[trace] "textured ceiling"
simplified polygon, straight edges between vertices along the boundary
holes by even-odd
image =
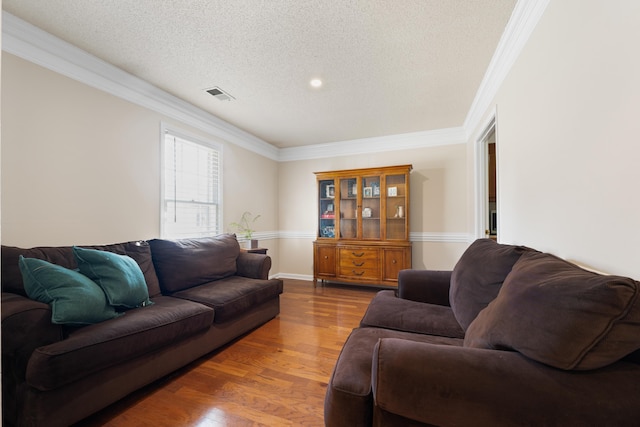
[[[135,0],[2,0],[4,10],[88,52],[181,98],[278,147],[289,147],[448,128],[462,125],[517,0]],[[237,99],[222,103],[204,91],[217,85]],[[325,82],[319,90],[311,88],[308,81],[316,76]]]

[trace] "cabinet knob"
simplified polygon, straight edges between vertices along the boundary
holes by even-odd
[[[364,261],[363,261],[359,263],[358,263],[354,261],[351,262],[355,265],[353,266],[357,266],[359,267],[364,265]]]
[[[364,252],[362,252],[358,254],[354,252],[352,252],[352,255],[356,257],[362,257],[364,254]]]
[[[397,262],[394,258],[392,261],[393,264],[396,264]]]
[[[328,259],[328,256],[326,255],[325,254],[324,259]]]

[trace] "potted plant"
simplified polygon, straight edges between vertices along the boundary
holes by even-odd
[[[250,248],[258,248],[258,240],[252,238],[255,231],[252,227],[252,224],[261,216],[259,215],[253,216],[252,212],[246,211],[242,215],[239,222],[232,222],[229,226],[233,229],[239,234],[250,244]]]

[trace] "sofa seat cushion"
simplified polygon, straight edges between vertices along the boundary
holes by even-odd
[[[172,296],[200,303],[213,308],[215,312],[215,323],[222,323],[248,312],[255,306],[279,296],[283,290],[283,282],[279,279],[264,280],[247,278],[240,276],[233,276],[174,293]]]
[[[325,425],[352,427],[359,426],[371,426],[373,409],[372,380],[372,365],[374,348],[379,340],[385,338],[396,338],[434,344],[460,346],[464,345],[462,339],[411,333],[371,327],[354,329],[344,345],[334,368],[325,398]]]
[[[379,327],[402,331],[456,338],[464,338],[464,332],[454,316],[451,308],[446,306],[425,303],[399,298],[395,294],[394,290],[382,290],[376,294],[370,303],[362,320],[360,326]]]
[[[456,318],[465,331],[481,310],[496,298],[503,283],[515,263],[523,253],[533,250],[522,246],[499,244],[490,239],[478,239],[465,251],[455,266],[451,276],[450,295],[450,304]]]
[[[586,370],[600,368],[615,362],[640,348],[640,283],[629,278],[596,274],[549,254],[541,253],[530,253],[522,256],[506,279],[498,297],[481,312],[468,329],[464,344],[471,347],[497,349],[513,349],[536,361],[565,370]]]
[[[31,386],[43,391],[55,389],[106,368],[174,344],[190,336],[207,330],[213,323],[213,309],[190,301],[159,295],[154,301],[154,305],[129,310],[123,316],[97,324],[84,327],[71,331],[65,340],[36,349],[29,361],[26,376],[27,381]]]
[[[218,236],[175,240],[154,239],[149,241],[151,247],[153,260],[158,277],[160,285],[164,293],[172,293],[237,274],[237,259],[241,250],[234,234],[223,234]]]

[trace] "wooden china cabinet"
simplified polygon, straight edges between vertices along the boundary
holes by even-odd
[[[318,220],[317,238],[314,242],[314,284],[319,280],[368,285],[384,285],[397,286],[397,275],[400,270],[411,268],[411,244],[409,240],[409,175],[412,165],[397,166],[324,172],[317,172]]]

